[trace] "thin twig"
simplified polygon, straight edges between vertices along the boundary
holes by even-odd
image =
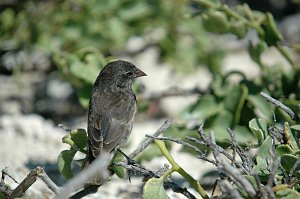
[[[236,141],[234,132],[229,128],[227,128],[227,131],[231,138],[231,147],[233,151],[232,154],[232,160],[233,158],[232,164],[235,165],[236,161],[236,149],[237,143]]]
[[[17,181],[10,173],[9,175],[8,169],[6,166],[3,170],[2,168],[1,174],[2,172],[2,179],[0,180],[4,181],[5,176],[7,176],[12,179],[15,183],[19,184],[19,182],[17,182]]]
[[[268,101],[272,103],[277,107],[281,109],[287,113],[291,118],[293,120],[299,123],[300,123],[300,120],[297,114],[295,113],[288,107],[276,99],[272,97],[266,93],[262,92],[260,92],[260,95],[264,97]]]
[[[38,177],[46,184],[48,188],[54,192],[56,194],[58,194],[60,189],[49,177],[46,173],[44,169],[42,167],[41,170],[42,168],[41,173],[38,174]]]
[[[231,161],[233,162],[233,157],[228,153],[221,147],[217,145],[215,147],[217,148],[218,152],[223,154],[227,158]],[[207,141],[205,142],[202,141],[192,137],[187,137],[187,139],[198,144],[200,144],[204,146],[206,146],[210,148],[212,147],[207,144],[208,143]],[[247,169],[241,164],[239,162],[235,162],[235,165],[243,170],[244,173],[248,175],[249,173]]]
[[[148,145],[152,143],[154,139],[153,138],[149,138],[147,139],[137,146],[140,146],[137,148],[127,156],[132,159],[135,157],[145,149]],[[164,122],[164,123],[153,135],[153,137],[157,137],[158,136],[163,132],[167,130],[170,126],[172,122],[172,119],[170,118],[168,119]]]
[[[26,177],[12,192],[8,198],[10,199],[21,197],[25,194],[26,190],[35,182],[39,174],[43,172],[43,169],[41,167],[37,167],[29,172],[29,173]]]
[[[133,165],[129,165],[123,162],[118,162],[120,163],[116,163],[115,166],[119,166],[123,167],[128,170],[130,170],[136,173],[138,173],[144,176],[144,179],[148,179],[150,177],[158,178],[160,177],[157,173],[145,168],[140,165],[137,164]],[[180,186],[173,182],[169,180],[165,180],[167,181],[164,181],[164,186],[167,190],[169,188],[173,190],[174,192],[183,194],[183,195],[189,199],[196,199],[196,197],[192,194],[185,188],[181,188]]]
[[[221,180],[219,183],[221,189],[223,194],[228,194],[229,197],[227,198],[236,199],[242,199],[242,198],[238,191],[233,186],[231,183],[224,179],[225,180]]]
[[[151,138],[158,140],[170,141],[186,146],[193,149],[194,150],[200,154],[203,154],[203,152],[195,146],[181,140],[176,138],[168,137],[157,137],[151,136],[146,134],[146,137]]]
[[[198,131],[204,142],[206,142],[207,146],[211,149],[216,161],[217,161],[217,167],[220,172],[222,172],[233,180],[240,188],[245,190],[247,194],[251,197],[255,197],[256,192],[254,188],[251,183],[247,180],[237,168],[232,166],[220,155],[219,146],[216,144],[215,139],[213,132],[210,132],[209,136],[205,135],[203,131],[203,125],[201,125],[198,130]]]

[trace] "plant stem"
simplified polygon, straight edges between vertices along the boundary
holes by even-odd
[[[182,168],[178,165],[171,155],[166,147],[164,142],[159,140],[156,140],[154,141],[156,145],[160,150],[162,153],[170,163],[172,166],[173,167],[164,174],[164,178],[171,174],[171,173],[175,171],[182,175],[186,180],[190,182],[193,188],[200,194],[202,198],[206,199],[210,199],[209,198],[202,186],[200,185],[199,181],[196,180],[191,176]]]

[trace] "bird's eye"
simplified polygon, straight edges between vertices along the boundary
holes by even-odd
[[[133,72],[129,71],[125,73],[127,76],[133,76]]]

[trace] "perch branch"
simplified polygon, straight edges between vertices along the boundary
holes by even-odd
[[[154,138],[148,138],[148,139],[142,142],[142,143],[138,145],[139,147],[132,152],[130,153],[128,157],[132,159],[135,157],[144,150],[147,146],[153,142]],[[157,137],[158,136],[163,132],[167,130],[170,126],[172,122],[172,118],[171,120],[170,118],[166,120],[163,124],[153,135],[153,137]]]

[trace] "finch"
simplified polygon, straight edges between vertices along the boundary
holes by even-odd
[[[146,76],[146,74],[131,63],[123,60],[119,60],[108,63],[100,72],[94,84],[89,104],[88,121],[88,133],[89,155],[89,162],[91,162],[105,152],[107,153],[111,153],[118,149],[122,143],[126,142],[132,130],[134,117],[137,110],[137,104],[135,95],[131,87],[133,80],[142,76]]]

